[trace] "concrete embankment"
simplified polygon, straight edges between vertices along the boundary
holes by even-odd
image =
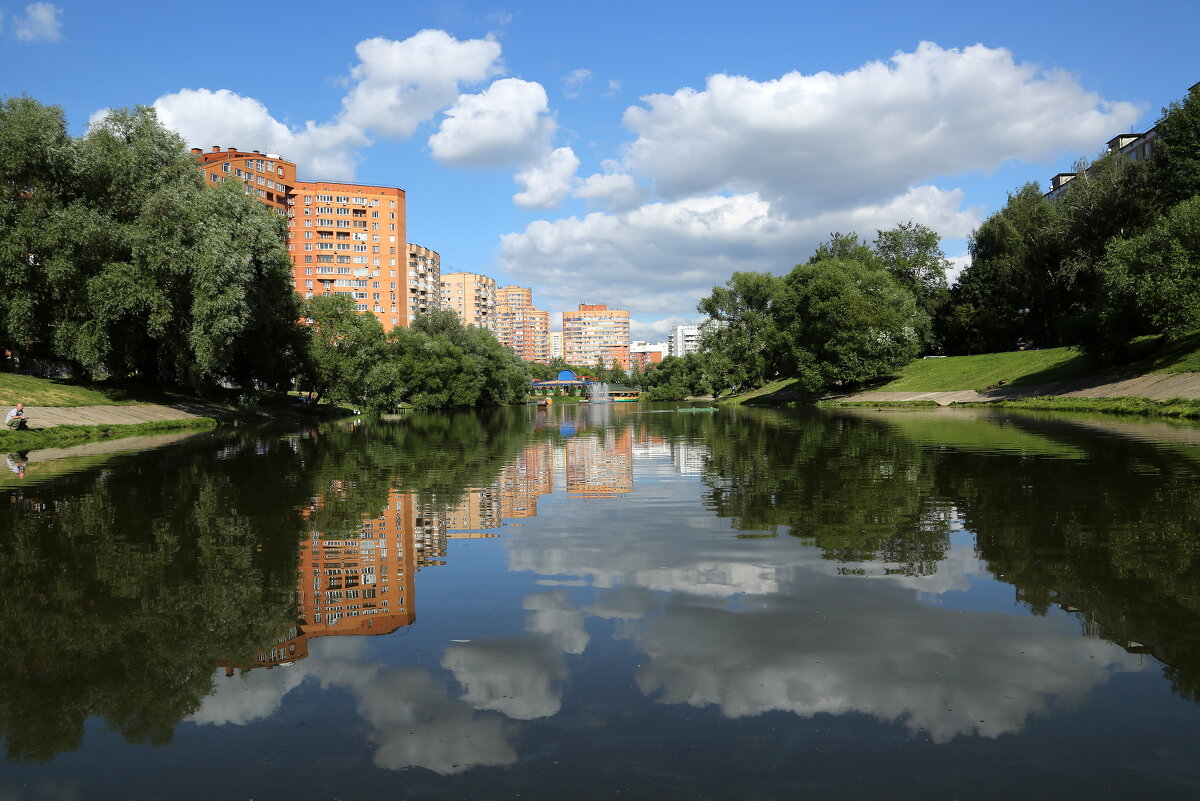
[[[229,410],[220,407],[197,404],[185,404],[168,406],[157,404],[138,404],[123,406],[107,405],[60,407],[46,407],[26,406],[25,411],[30,420],[29,427],[33,429],[46,428],[62,425],[83,425],[88,426],[125,425],[226,416]]]

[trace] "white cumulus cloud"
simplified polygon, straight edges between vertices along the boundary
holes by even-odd
[[[722,190],[757,193],[788,208],[805,211],[890,197],[915,183],[970,170],[991,170],[1011,159],[1027,161],[1051,158],[1066,149],[1092,148],[1136,120],[1140,110],[1132,103],[1108,102],[1082,88],[1071,76],[1015,62],[1011,51],[977,46],[949,50],[925,41],[912,53],[897,52],[888,62],[872,62],[844,74],[791,72],[769,82],[722,74],[710,76],[704,90],[686,89],[643,97],[644,105],[627,108],[623,122],[637,136],[624,153],[627,169],[653,179],[661,196],[674,198]]]
[[[12,21],[14,34],[19,40],[29,42],[59,42],[62,38],[61,9],[49,2],[37,2],[25,6],[23,15],[14,17]]]
[[[515,204],[525,208],[553,208],[559,205],[571,191],[576,172],[580,162],[570,147],[561,147],[550,151],[542,159],[516,174],[514,178],[523,190],[513,196]]]
[[[438,112],[454,104],[464,86],[479,83],[503,72],[500,45],[491,39],[458,40],[441,30],[424,30],[402,41],[374,38],[360,42],[355,49],[359,60],[350,73],[350,86],[339,112],[326,122],[309,121],[300,126],[288,124],[275,117],[261,101],[224,89],[185,89],[159,97],[154,104],[164,124],[180,133],[190,145],[203,148],[216,145],[278,153],[299,165],[303,178],[353,179],[359,151],[370,144],[373,135],[400,141],[409,138],[420,125],[430,122]]]
[[[462,85],[474,84],[502,73],[500,45],[492,39],[458,40],[443,31],[426,29],[400,42],[378,37],[360,42],[355,48],[360,61],[350,72],[355,84],[343,102],[345,117],[357,125],[393,139],[407,139],[420,123],[431,120],[435,114],[454,102]]]
[[[549,149],[550,140],[557,128],[555,121],[548,115],[549,107],[545,89],[538,83],[512,78],[496,80],[481,93],[460,95],[452,107],[447,110],[438,131],[427,140],[434,157],[442,163],[457,166],[498,168],[516,164],[528,164]]]

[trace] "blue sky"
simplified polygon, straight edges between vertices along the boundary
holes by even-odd
[[[63,107],[76,134],[103,108],[149,103],[192,144],[273,151],[298,162],[302,178],[339,178],[404,187],[408,196],[408,239],[441,252],[444,271],[469,270],[533,288],[536,305],[557,312],[586,301],[631,309],[635,337],[660,338],[670,323],[694,320],[696,300],[735,270],[787,271],[833,230],[864,233],[913,218],[942,232],[948,256],[963,256],[968,232],[1024,181],[1045,181],[1119,132],[1147,127],[1200,76],[1195,34],[1200,13],[1195,2],[925,3],[765,3],[359,2],[347,6],[299,1],[274,7],[150,2],[0,2],[0,95],[24,94]]]

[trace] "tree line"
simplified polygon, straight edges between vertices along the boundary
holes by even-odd
[[[463,327],[452,314],[444,313],[386,335],[374,316],[356,314],[351,299],[336,295],[303,301],[294,290],[292,264],[285,247],[286,221],[249,196],[237,180],[207,186],[182,138],[161,126],[152,107],[112,110],[79,137],[70,136],[62,109],[24,97],[0,99],[0,281],[0,347],[19,363],[46,362],[61,366],[77,380],[112,379],[194,391],[287,389],[298,383],[319,398],[371,408],[393,408],[401,402],[424,408],[494,405],[522,400],[528,385],[528,369],[487,332]]]

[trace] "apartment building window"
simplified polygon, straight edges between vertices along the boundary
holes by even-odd
[[[379,218],[380,216],[380,212],[378,211],[372,211],[371,213],[371,217],[374,218]]]
[[[347,256],[343,256],[339,255],[337,258],[337,262],[347,264],[351,263],[351,257]]]
[[[349,196],[337,196],[335,202],[340,203],[349,203],[350,201]]]
[[[224,162],[221,167],[222,172],[229,173],[230,171],[230,162]]]
[[[304,238],[307,239],[311,239],[313,238],[312,231],[307,231],[309,232],[305,232],[305,234]]]
[[[349,216],[351,213],[351,209],[347,208],[340,208],[340,207],[336,209],[336,214],[339,215]]]
[[[305,274],[308,275],[312,275],[313,273],[313,269],[311,268],[305,268]]]
[[[321,195],[319,194],[314,197],[316,197],[317,202],[332,203],[333,201],[333,195]]]
[[[331,263],[335,260],[333,255],[322,254],[317,256],[317,262],[322,263]],[[306,257],[306,261],[307,259],[310,257]]]
[[[341,228],[347,228],[351,227],[351,220],[336,220],[336,227]]]
[[[396,201],[392,200],[393,201],[389,201],[389,204],[390,208],[396,208]]]
[[[371,229],[374,230],[380,230],[380,224],[378,223],[372,223],[371,225]]]
[[[305,251],[309,251],[313,250],[313,246],[311,243],[307,243],[303,246]],[[288,248],[291,248],[290,244]]]
[[[305,284],[306,289],[313,289],[313,280],[307,280],[306,279]]]
[[[312,256],[305,256],[304,259],[306,263],[311,263],[312,261]]]

